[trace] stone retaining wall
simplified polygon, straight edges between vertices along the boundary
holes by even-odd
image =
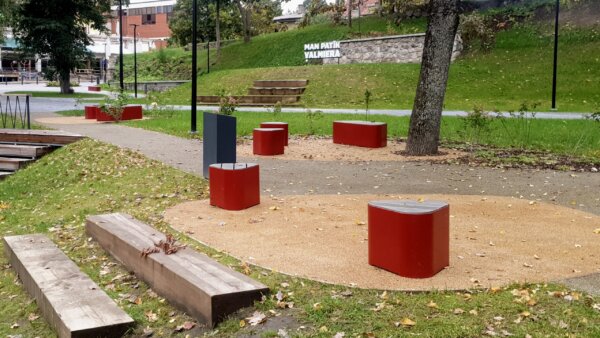
[[[421,63],[425,34],[414,34],[408,35],[389,36],[374,38],[340,41],[340,50],[341,56],[339,59],[335,58],[323,59],[323,64],[337,64],[366,63]],[[454,48],[453,60],[460,55],[463,47],[461,38],[457,35]]]

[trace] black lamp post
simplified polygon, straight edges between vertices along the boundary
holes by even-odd
[[[138,96],[138,83],[137,78],[138,80],[137,73],[137,30],[138,24],[131,24],[129,25],[134,27],[134,94],[136,99]]]
[[[556,0],[556,5],[555,28],[554,54],[553,76],[552,99],[552,110],[556,110],[557,83],[557,78],[558,56],[558,49],[559,27],[559,20],[560,4],[560,0]]]
[[[122,26],[123,26],[122,0],[119,0],[119,4],[118,8],[119,14],[119,52],[120,50],[119,57],[119,73],[120,89],[122,93],[124,90],[124,86],[123,63],[123,30]]]
[[[197,91],[197,0],[193,0],[192,3],[192,69],[192,77],[191,100],[191,126],[190,133],[195,134],[197,133],[197,123],[196,119],[197,109],[197,97],[196,99]]]

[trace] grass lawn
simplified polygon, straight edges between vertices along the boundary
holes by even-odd
[[[336,31],[324,26],[312,26],[305,29],[258,37],[249,44],[234,44],[223,49],[224,53],[220,66],[209,74],[199,77],[198,95],[216,95],[223,91],[228,94],[236,95],[245,94],[254,80],[302,78],[309,79],[310,83],[302,99],[302,106],[318,108],[364,108],[364,93],[367,88],[372,92],[370,107],[375,108],[408,109],[412,107],[421,66],[414,64],[304,65],[301,49],[303,42],[332,40]],[[498,33],[496,49],[488,53],[476,52],[461,56],[451,67],[445,106],[446,110],[472,110],[476,105],[488,110],[516,110],[523,102],[540,103],[539,111],[550,111],[551,101],[553,43],[551,27],[526,25]],[[561,33],[558,85],[558,111],[592,112],[600,109],[600,31],[596,28],[579,29],[563,27]],[[167,92],[154,95],[138,102],[158,102],[162,104],[189,104],[191,85],[186,84]],[[155,65],[151,69],[164,69]]]
[[[565,120],[489,118],[485,128],[479,129],[470,126],[465,118],[449,117],[443,117],[441,136],[444,141],[487,145],[496,147],[526,149],[549,151],[559,154],[583,156],[592,159],[600,157],[600,123],[592,120]],[[277,120],[283,122],[289,122],[290,134],[302,134],[331,135],[332,131],[331,127],[334,120],[365,120],[365,115],[341,114],[322,114],[320,118],[312,121],[308,119],[306,114],[298,113],[281,113],[276,116],[272,113],[236,112],[238,135],[243,136],[251,135],[253,129],[259,126],[260,122]],[[153,130],[182,137],[189,137],[190,123],[190,111],[167,111],[168,117],[156,116],[150,119],[141,121],[129,121],[123,122],[127,125]],[[388,136],[393,137],[407,137],[409,118],[383,115],[370,115],[369,119],[388,123]],[[199,114],[198,121],[199,138],[202,134],[202,118]]]
[[[30,95],[33,97],[57,98],[77,98],[75,99],[82,98],[106,98],[106,94],[84,93],[62,94],[58,92],[44,91],[14,91],[12,92],[8,92],[5,94],[25,94]]]
[[[85,140],[59,150],[0,183],[0,230],[3,235],[45,233],[125,310],[136,320],[137,325],[130,336],[141,336],[144,328],[153,330],[155,336],[185,337],[187,332],[175,333],[174,328],[190,318],[172,308],[166,301],[147,292],[148,287],[131,276],[84,234],[84,218],[90,214],[125,211],[163,230],[168,226],[161,221],[161,211],[177,203],[206,196],[206,185],[203,180],[150,160],[138,154],[91,140]],[[289,334],[302,336],[329,337],[343,331],[347,337],[375,336],[380,337],[418,335],[434,337],[475,337],[491,331],[501,334],[545,336],[568,335],[591,337],[600,335],[599,299],[569,290],[559,285],[515,285],[505,288],[463,292],[435,292],[413,293],[352,289],[305,280],[250,266],[246,273],[269,286],[274,294],[254,306],[269,317],[277,315],[292,316],[306,328]],[[0,336],[51,337],[56,336],[40,316],[40,311],[24,291],[0,250]],[[206,334],[216,337],[230,337],[236,334],[251,334],[255,328],[237,318],[231,318]],[[243,272],[241,263],[225,254],[202,246],[178,233],[178,239],[224,263]],[[276,337],[276,330],[263,332],[262,337]],[[146,313],[157,314],[157,321],[149,321]],[[279,303],[274,295],[282,291],[283,303]],[[293,310],[281,308],[289,304],[293,303]]]

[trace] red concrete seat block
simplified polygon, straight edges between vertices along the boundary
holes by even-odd
[[[84,110],[85,114],[85,119],[96,119],[97,117],[98,112],[100,111],[99,106],[95,105],[91,105],[89,106],[85,106]]]
[[[141,105],[129,105],[125,106],[122,114],[121,121],[131,120],[138,119],[143,119],[143,110]],[[115,119],[109,115],[105,113],[100,110],[96,111],[96,117],[97,121],[105,122],[106,121],[115,121]]]
[[[88,86],[88,91],[100,92],[101,91],[101,87],[97,86]]]
[[[285,130],[281,128],[256,128],[253,132],[253,153],[256,155],[264,155],[268,156],[284,154],[285,134]]]
[[[333,121],[333,142],[337,144],[348,145],[371,148],[379,148],[387,146],[387,124],[380,122],[356,121]]]
[[[210,204],[222,209],[235,211],[246,209],[259,204],[260,200],[259,165],[250,163],[246,164],[244,163],[213,164],[209,167],[210,187]]]
[[[449,206],[446,202],[430,201],[421,203],[414,201],[375,201],[368,204],[368,242],[369,264],[389,271],[404,277],[415,278],[428,278],[433,276],[449,265]]]
[[[279,128],[284,129],[285,135],[285,141],[284,145],[288,147],[289,139],[289,134],[288,123],[280,122],[264,122],[260,124],[260,128]]]

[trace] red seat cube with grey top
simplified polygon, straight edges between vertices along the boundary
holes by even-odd
[[[264,155],[268,156],[284,154],[285,136],[285,130],[281,128],[256,128],[253,132],[253,153],[256,155]]]
[[[356,121],[333,121],[333,143],[338,144],[372,148],[379,148],[387,146],[387,124],[382,122]]]
[[[446,202],[436,201],[426,201],[424,202],[395,200],[397,201],[371,201],[368,206],[368,242],[369,264],[389,271],[404,277],[415,278],[427,278],[432,277],[449,265],[449,206]]]
[[[210,205],[218,207],[222,209],[235,211],[246,209],[259,204],[260,200],[259,165],[252,163],[225,163],[221,164],[214,164],[209,167]]]
[[[284,146],[288,146],[289,136],[289,134],[288,123],[280,122],[263,122],[260,124],[260,128],[279,128],[284,129],[285,134],[284,145]]]

